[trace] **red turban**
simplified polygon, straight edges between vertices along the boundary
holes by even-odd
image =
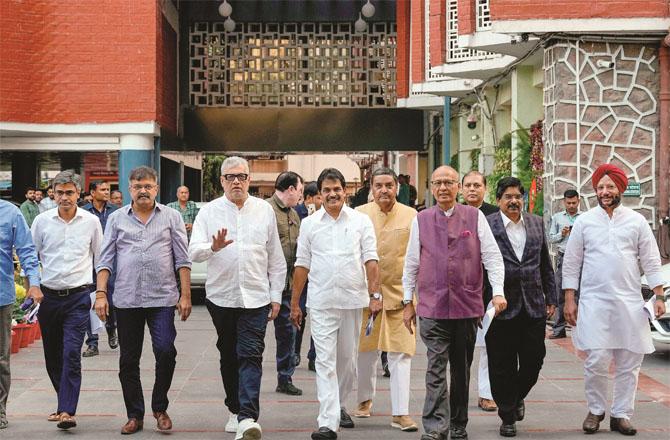
[[[596,189],[599,182],[605,175],[608,175],[613,181],[617,187],[620,193],[623,193],[627,187],[628,183],[628,179],[625,174],[621,169],[614,165],[610,164],[601,164],[595,171],[592,176],[592,184],[594,189]]]

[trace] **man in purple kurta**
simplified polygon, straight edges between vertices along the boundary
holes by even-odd
[[[437,205],[419,213],[412,224],[403,273],[404,305],[404,322],[411,333],[417,313],[420,319],[420,335],[427,348],[428,363],[426,375],[426,395],[423,412],[424,433],[420,440],[446,440],[449,434],[453,440],[467,438],[466,429],[470,371],[474,348],[477,323],[484,313],[482,294],[483,282],[483,264],[493,291],[493,303],[497,314],[505,309],[506,303],[503,292],[504,268],[501,254],[485,217],[478,209],[456,203],[460,186],[458,173],[450,166],[440,166],[431,175],[431,186]],[[450,361],[451,393],[448,389],[445,371]],[[418,305],[416,313],[411,298],[416,289]]]

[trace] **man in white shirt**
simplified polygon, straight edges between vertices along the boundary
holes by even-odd
[[[220,368],[226,395],[225,403],[231,413],[225,431],[236,432],[236,439],[260,439],[262,431],[258,423],[263,351],[267,322],[274,319],[279,312],[286,273],[286,265],[279,237],[274,210],[267,201],[248,195],[250,181],[249,166],[245,159],[231,155],[221,165],[221,182],[225,195],[202,207],[193,226],[189,253],[194,262],[208,261],[208,271],[206,285],[206,304],[218,334],[217,347],[220,353]]]
[[[345,408],[345,403],[356,381],[356,364],[363,309],[369,306],[372,313],[380,312],[382,306],[380,290],[378,260],[374,227],[369,217],[344,205],[346,183],[343,175],[337,169],[328,168],[323,170],[317,180],[317,186],[323,198],[323,209],[304,219],[299,234],[291,303],[291,319],[295,326],[299,327],[302,317],[299,301],[305,283],[309,277],[307,297],[311,330],[316,352],[317,395],[320,405],[318,420],[319,429],[311,434],[312,439],[336,439],[338,427],[353,428],[354,424]]]
[[[42,291],[44,295],[38,314],[42,334],[46,368],[50,379],[58,395],[57,411],[49,416],[48,421],[58,421],[58,428],[68,429],[76,426],[75,416],[81,384],[81,359],[80,354],[90,317],[91,303],[90,293],[96,289],[93,283],[93,265],[99,254],[102,241],[102,229],[97,217],[77,207],[77,203],[81,189],[79,176],[65,170],[54,177],[53,184],[58,208],[44,212],[35,218],[31,230],[37,254],[42,264]]]
[[[637,431],[630,423],[634,408],[636,387],[644,355],[654,351],[647,314],[643,312],[644,301],[641,296],[640,265],[655,295],[654,312],[657,318],[665,313],[660,255],[654,236],[646,220],[641,214],[621,205],[621,197],[629,182],[623,171],[613,165],[603,164],[593,173],[592,182],[599,205],[580,215],[574,223],[567,246],[563,264],[563,287],[565,291],[565,318],[574,328],[572,337],[575,347],[586,352],[584,386],[589,413],[583,423],[584,433],[595,433],[604,417],[607,404],[608,377],[612,360],[614,364],[614,387],[610,419],[610,429],[626,435],[635,435]],[[577,288],[580,292],[578,307],[574,298]]]
[[[477,322],[484,314],[483,287],[484,267],[493,288],[493,304],[498,313],[506,309],[506,300],[503,291],[504,268],[500,251],[483,213],[476,208],[456,203],[460,185],[458,171],[448,166],[440,166],[431,174],[431,188],[438,205],[420,212],[412,221],[402,280],[404,295],[403,321],[409,332],[413,332],[416,314],[420,317],[420,335],[427,348],[426,394],[422,419],[425,432],[421,440],[466,439],[467,434],[470,369],[473,357]],[[448,363],[450,372],[450,390],[447,384],[446,371]],[[415,291],[418,302],[416,312],[412,300]]]
[[[39,204],[40,213],[58,207],[54,199],[55,195],[52,186],[48,186],[43,192],[47,194],[47,197],[43,198]]]

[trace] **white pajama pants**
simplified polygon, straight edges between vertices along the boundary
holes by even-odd
[[[585,362],[585,392],[588,408],[591,413],[597,415],[604,415],[607,404],[608,374],[610,365],[614,360],[614,380],[612,404],[610,413],[611,417],[630,419],[633,414],[638,377],[644,355],[623,349],[598,349],[586,351],[587,356]]]
[[[396,352],[387,352],[390,375],[390,390],[393,416],[409,415],[410,380],[412,356],[404,353]],[[371,351],[358,353],[358,388],[357,395],[359,403],[369,400],[373,400],[376,388],[377,366],[380,355],[380,351]]]
[[[484,347],[479,347],[479,351],[480,355],[479,359],[478,376],[478,390],[479,398],[493,400],[490,384],[489,378],[488,365],[488,358],[487,353],[485,345]]]
[[[340,416],[340,410],[345,404],[356,382],[356,368],[359,338],[362,321],[362,309],[310,309],[309,313],[311,333],[316,352],[316,374],[317,396],[320,404],[318,420],[318,427],[326,427],[336,432],[339,428]]]

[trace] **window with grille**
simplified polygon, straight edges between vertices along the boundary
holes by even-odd
[[[494,55],[488,52],[468,49],[459,47],[458,40],[458,0],[448,0],[447,7],[447,62],[454,62],[474,60],[488,58]]]
[[[476,15],[477,25],[476,27],[477,31],[483,31],[491,29],[490,6],[490,0],[477,0],[477,4]]]
[[[223,22],[193,23],[190,29],[190,75],[189,82],[190,104],[195,106],[232,107],[396,107],[396,23],[369,23],[366,33],[355,33],[353,23],[238,23],[234,32],[225,32]]]

